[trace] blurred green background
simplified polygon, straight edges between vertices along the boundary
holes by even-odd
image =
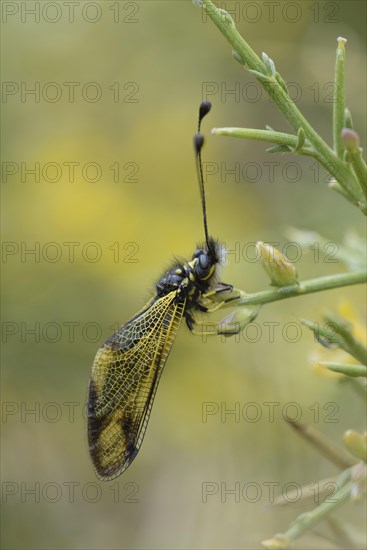
[[[299,317],[321,321],[322,312],[348,300],[358,319],[363,315],[364,288],[355,287],[273,304],[261,310],[256,332],[239,341],[215,339],[203,342],[182,326],[162,378],[145,440],[139,455],[123,476],[107,484],[96,480],[88,454],[84,413],[91,364],[99,344],[144,304],[173,255],[189,257],[204,236],[192,147],[199,104],[209,87],[213,109],[203,128],[208,137],[203,157],[215,174],[207,177],[208,229],[231,250],[222,279],[251,293],[267,288],[268,281],[259,263],[238,254],[256,241],[287,243],[286,229],[290,226],[322,233],[331,243],[339,243],[350,230],[362,234],[364,228],[360,213],[327,187],[323,170],[316,172],[314,160],[266,155],[264,145],[210,136],[210,127],[241,126],[290,130],[280,114],[247,72],[232,58],[230,48],[214,26],[188,1],[74,2],[74,9],[62,2],[3,2],[3,162],[3,240],[7,243],[3,263],[3,316],[2,425],[5,442],[2,448],[3,493],[2,547],[7,549],[86,548],[259,548],[261,540],[285,529],[298,513],[313,507],[313,501],[274,508],[269,505],[269,485],[274,484],[276,497],[291,483],[301,485],[338,474],[338,470],[297,437],[284,422],[281,411],[292,402],[301,410],[301,418],[338,441],[347,428],[363,429],[364,408],[351,386],[317,376],[309,367],[309,356],[318,349],[311,335],[299,326]],[[315,2],[293,2],[276,3],[273,19],[265,2],[227,2],[226,8],[235,10],[238,29],[258,53],[264,51],[273,58],[279,71],[299,94],[298,105],[325,139],[331,140],[333,70],[337,36],[347,37],[347,100],[358,132],[364,137],[364,63],[365,3],[357,1]],[[344,270],[344,265],[317,260],[311,250],[296,263],[301,279]],[[323,523],[299,543],[299,548],[335,548],[337,542],[328,525]],[[340,512],[354,535],[364,521],[363,506],[350,506]],[[286,323],[293,323],[301,334],[281,337]],[[237,163],[247,176],[238,178],[225,172]],[[203,422],[203,411],[209,402],[218,412]],[[276,403],[274,422],[270,422],[267,403]],[[276,323],[273,342],[266,323]],[[26,172],[39,163],[39,177]],[[256,403],[259,421],[251,422],[256,411],[247,404]],[[274,162],[274,177],[269,179],[269,162]],[[224,414],[235,407],[246,414]],[[297,182],[289,162],[297,163]],[[240,496],[224,492],[237,487]],[[208,486],[214,494],[203,495]]]

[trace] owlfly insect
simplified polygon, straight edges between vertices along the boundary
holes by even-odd
[[[98,477],[102,480],[110,480],[122,474],[137,455],[143,440],[161,375],[183,317],[192,333],[203,335],[205,326],[203,322],[196,319],[197,312],[212,312],[239,296],[231,296],[233,289],[231,285],[219,282],[218,273],[222,252],[220,244],[208,234],[205,194],[201,154],[204,139],[200,132],[202,119],[211,110],[211,104],[206,100],[200,105],[198,131],[194,138],[195,155],[203,215],[205,241],[194,253],[190,261],[181,263],[176,260],[157,282],[155,296],[131,319],[101,345],[94,360],[89,388],[88,415],[88,428],[89,450]],[[224,327],[216,322],[213,334],[232,335],[238,333],[238,328],[229,326]]]

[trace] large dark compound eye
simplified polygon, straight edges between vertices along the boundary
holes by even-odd
[[[213,264],[209,255],[206,253],[202,251],[200,255],[197,257],[197,261],[194,268],[195,274],[196,275],[198,279],[205,279],[211,275]]]
[[[202,248],[198,248],[194,253],[192,257],[192,259],[198,258],[202,255],[206,255],[206,251]]]

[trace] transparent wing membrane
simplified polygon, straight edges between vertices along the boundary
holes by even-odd
[[[160,377],[184,313],[186,300],[176,301],[176,292],[173,291],[155,301],[122,327],[99,348],[93,364],[89,392],[88,419],[88,432],[90,452],[98,477],[106,481],[118,476],[127,468],[137,454],[143,439]]]

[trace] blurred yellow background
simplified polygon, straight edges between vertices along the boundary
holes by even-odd
[[[305,444],[286,425],[281,411],[301,411],[301,418],[339,442],[346,428],[363,429],[364,408],[351,386],[316,376],[309,368],[309,356],[317,348],[310,333],[299,324],[300,317],[321,322],[322,312],[348,300],[359,318],[363,315],[364,287],[354,287],[272,304],[262,309],[253,334],[249,328],[244,338],[202,342],[182,326],[163,374],[144,443],[132,466],[114,482],[97,482],[88,455],[84,409],[92,360],[100,343],[144,305],[173,255],[189,258],[204,236],[192,144],[199,103],[207,95],[214,105],[202,128],[208,139],[203,154],[206,169],[214,171],[206,180],[209,232],[220,238],[231,252],[222,279],[251,293],[268,287],[268,280],[259,263],[251,260],[255,241],[286,243],[289,226],[320,232],[332,243],[339,243],[348,232],[364,233],[361,213],[326,187],[325,174],[311,159],[266,154],[264,144],[210,136],[211,127],[240,126],[289,130],[287,123],[248,73],[232,57],[229,45],[191,1],[103,1],[89,2],[3,2],[3,188],[3,359],[2,384],[4,444],[2,448],[3,495],[2,546],[7,549],[260,548],[260,541],[286,529],[297,514],[315,505],[298,501],[280,509],[269,506],[270,486],[278,497],[289,484],[301,485],[338,474],[338,470]],[[313,2],[277,2],[273,13],[266,2],[226,2],[224,7],[234,11],[238,29],[257,53],[267,52],[286,81],[293,83],[298,105],[324,138],[331,141],[333,71],[337,36],[347,37],[347,100],[363,145],[365,4],[358,1]],[[341,263],[327,263],[310,250],[295,263],[302,279],[345,270]],[[335,537],[324,523],[298,543],[300,548],[336,548]],[[362,507],[350,506],[341,511],[353,533],[364,520]],[[269,402],[275,407],[274,422],[269,421]],[[227,171],[241,170],[239,178]]]

